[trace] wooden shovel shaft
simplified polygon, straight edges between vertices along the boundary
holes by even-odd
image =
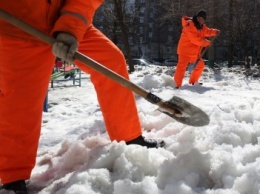
[[[129,89],[140,96],[144,98],[150,102],[159,106],[164,102],[158,97],[148,92],[142,88],[138,86],[122,76],[112,71],[101,64],[86,56],[79,52],[76,52],[74,56],[75,59],[92,68],[106,76],[125,87]],[[31,35],[37,38],[50,45],[54,44],[55,40],[54,38],[47,35],[24,22],[15,17],[0,9],[0,18],[1,18],[11,24],[21,29]],[[174,110],[170,111],[170,112],[174,113]]]
[[[211,39],[211,43],[210,46],[206,47],[201,53],[199,57],[199,59],[203,57],[206,52],[213,44],[213,43],[217,36],[215,36]]]
[[[0,9],[0,18],[13,25],[21,29],[29,34],[34,36],[46,43],[52,45],[55,41],[55,39],[51,37],[36,29],[30,25],[22,21],[6,12]]]
[[[147,97],[148,93],[148,92],[143,89],[120,75],[113,71],[112,71],[101,64],[86,56],[81,53],[77,52],[76,52],[74,56],[74,58],[92,68],[108,77],[118,83],[122,85],[131,90],[137,94],[145,98]]]
[[[206,52],[210,47],[213,43],[217,36],[214,36],[211,41],[211,45],[207,47],[204,49],[203,50],[198,58],[195,63],[193,67],[193,70],[195,68],[200,60],[204,55]]]
[[[180,98],[175,97],[169,101],[165,101],[150,92],[148,92],[134,83],[120,75],[107,68],[101,64],[86,56],[79,52],[75,52],[74,58],[79,61],[100,73],[111,79],[132,91],[140,96],[144,98],[148,101],[160,107],[159,110],[171,117],[182,123],[187,124],[193,126],[202,126],[207,125],[209,121],[209,117],[202,110]],[[0,9],[0,19],[3,19],[13,25],[21,29],[29,34],[38,38],[47,44],[52,45],[55,43],[55,39],[49,36],[11,15]],[[181,114],[187,112],[188,114],[186,117]]]

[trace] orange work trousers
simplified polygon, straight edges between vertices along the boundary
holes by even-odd
[[[38,44],[16,40],[4,37],[0,37],[0,182],[6,183],[18,180],[25,180],[30,178],[31,171],[35,165],[36,156],[40,133],[43,105],[51,75],[55,58],[51,52],[51,46],[43,44]],[[89,74],[94,85],[102,112],[107,131],[111,140],[122,141],[120,140],[129,141],[141,135],[141,127],[133,93],[129,90],[81,63],[75,63],[79,68]],[[120,50],[108,39],[102,33],[92,26],[90,26],[80,44],[79,51],[99,62],[108,68],[114,71],[128,79],[128,75],[124,57]]]
[[[189,63],[196,63],[194,62],[198,59],[196,58],[190,58],[186,56],[182,55],[179,55],[178,58],[178,62],[174,75],[174,80],[177,87],[181,87],[182,85],[183,79],[185,75],[186,70]],[[205,66],[204,60],[200,59],[196,66],[192,71],[190,75],[189,82],[190,83],[194,83],[198,81],[202,73]]]

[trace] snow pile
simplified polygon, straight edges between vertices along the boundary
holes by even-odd
[[[243,74],[225,69],[214,71],[209,69],[205,71],[201,79],[203,86],[194,86],[188,85],[188,71],[185,78],[183,87],[175,91],[172,79],[172,73],[174,69],[161,69],[157,67],[152,67],[140,70],[130,75],[131,81],[150,91],[166,100],[175,95],[192,103],[204,110],[210,117],[210,122],[208,126],[200,127],[187,126],[178,122],[158,111],[156,107],[140,97],[136,96],[137,105],[144,135],[148,138],[163,138],[166,142],[166,148],[154,149],[149,149],[136,145],[126,146],[124,142],[110,142],[105,130],[103,119],[98,105],[93,87],[87,75],[83,75],[82,87],[55,87],[49,90],[49,112],[43,115],[42,133],[37,158],[37,163],[28,186],[30,194],[81,194],[85,193],[92,194],[192,194],[258,194],[260,190],[260,85],[259,79],[252,79]]]

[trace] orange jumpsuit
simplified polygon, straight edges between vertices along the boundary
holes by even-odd
[[[199,30],[195,27],[194,23],[191,19],[190,17],[184,16],[182,18],[182,27],[183,27],[181,36],[179,41],[177,50],[178,58],[178,62],[174,76],[174,80],[176,84],[177,87],[181,87],[185,72],[189,63],[193,63],[194,62],[199,58],[201,51],[202,48],[210,45],[210,41],[206,39],[205,38],[205,37],[216,36],[217,34],[217,29],[211,29],[209,28],[204,24],[201,30]],[[194,70],[192,72],[190,76],[189,83],[194,83],[198,81],[203,71],[205,65],[203,60],[201,59],[198,63]]]
[[[0,183],[7,183],[19,180],[25,180],[30,178],[31,172],[35,165],[36,155],[40,133],[43,104],[52,71],[55,58],[52,53],[50,46],[29,35],[17,28],[0,19]],[[128,74],[124,57],[120,50],[107,38],[98,30],[92,24],[92,19],[96,9],[102,3],[101,0],[43,0],[39,1],[33,0],[13,0],[2,0],[0,3],[0,8],[30,24],[49,35],[53,35],[55,32],[62,31],[68,32],[74,35],[80,43],[79,51],[99,62],[114,71],[128,79]],[[91,80],[94,85],[105,122],[106,128],[111,140],[121,141],[122,140],[129,141],[141,135],[141,127],[133,93],[129,90],[92,69],[78,62],[75,64],[84,71],[91,75]]]

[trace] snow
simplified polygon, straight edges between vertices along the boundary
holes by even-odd
[[[54,89],[49,88],[49,112],[43,114],[42,129],[37,158],[37,162],[28,185],[29,194],[37,193],[42,194],[173,194],[260,194],[260,84],[259,79],[254,79],[250,76],[246,76],[237,69],[223,69],[216,71],[206,68],[201,79],[203,86],[188,86],[188,71],[184,81],[184,86],[176,91],[172,80],[172,68],[150,67],[138,71],[130,75],[131,81],[165,100],[169,100],[174,95],[183,98],[204,110],[210,117],[209,125],[202,127],[194,127],[185,125],[158,111],[157,106],[136,95],[136,100],[144,136],[148,138],[161,138],[165,140],[166,148],[150,149],[136,145],[126,146],[125,142],[110,142],[107,134],[94,90],[88,75],[83,74],[82,87],[74,86],[68,87],[72,82],[55,83]]]

